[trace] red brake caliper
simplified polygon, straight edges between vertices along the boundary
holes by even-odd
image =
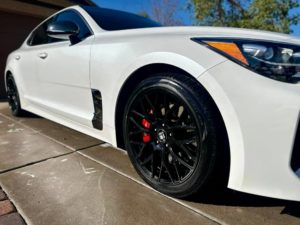
[[[146,143],[150,142],[151,141],[151,137],[149,133],[144,132],[143,135],[143,142]],[[142,126],[147,129],[149,129],[151,126],[151,124],[148,120],[144,119],[142,121]],[[153,114],[153,110],[150,110],[149,114],[151,115]]]
[[[143,134],[143,142],[146,143],[150,142],[151,138],[150,134],[149,134],[145,132]],[[146,127],[144,128],[149,129],[151,125],[150,122],[145,119],[143,119],[142,122],[143,127]]]

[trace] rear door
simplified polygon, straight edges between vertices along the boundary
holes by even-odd
[[[79,43],[72,45],[69,40],[67,41],[55,41],[47,45],[41,47],[38,52],[37,59],[37,74],[39,82],[40,105],[55,114],[86,126],[92,127],[92,121],[94,110],[93,100],[90,85],[90,78],[89,74],[90,64],[90,52],[94,37],[92,32],[82,16],[75,10],[71,9],[62,12],[55,17],[55,21],[70,21],[76,24],[80,30],[78,37],[80,39]]]

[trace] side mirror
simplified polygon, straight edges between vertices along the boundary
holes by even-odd
[[[54,22],[49,24],[47,28],[47,34],[49,37],[66,40],[69,40],[71,36],[73,36],[79,33],[79,27],[74,23],[70,21],[57,21],[59,22]]]

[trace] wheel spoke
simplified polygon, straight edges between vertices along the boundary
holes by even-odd
[[[143,114],[146,115],[146,110],[144,104],[142,100],[140,100],[139,103],[140,106]]]
[[[147,158],[142,161],[141,162],[141,166],[144,166],[145,165],[152,160],[153,156],[153,151]]]
[[[154,110],[155,108],[148,96],[146,94],[145,98],[150,107],[150,109]]]
[[[175,183],[174,180],[173,176],[165,160],[164,159],[164,163],[163,164],[170,179],[172,183]]]
[[[180,150],[183,150],[190,160],[196,161],[195,160],[195,158],[188,147],[187,147],[183,144],[182,143],[178,143],[178,141],[175,141],[175,143],[179,148],[180,146]]]
[[[154,178],[154,173],[155,169],[154,166],[155,168],[154,158],[154,154],[152,154],[152,159],[151,163],[152,161],[151,170],[151,177]]]
[[[149,120],[149,118],[145,115],[141,113],[137,112],[139,111],[133,110],[132,113],[142,118],[142,119],[146,119]]]
[[[173,126],[169,129],[176,130],[184,130],[195,131],[197,129],[196,126],[188,125],[175,125],[177,126]]]
[[[191,154],[195,154],[197,152],[197,148],[198,144],[196,141],[196,145],[192,145],[194,148],[195,146],[195,149],[191,148],[191,144],[193,143],[187,144],[185,144],[185,146],[189,151]]]
[[[154,102],[154,106],[155,108],[159,108],[158,101],[158,93],[155,93]]]
[[[190,170],[191,170],[194,168],[191,166],[186,162],[175,154],[173,154],[173,157],[181,164]]]
[[[138,124],[136,120],[132,117],[130,117],[130,121],[139,129],[141,130],[139,131],[147,132],[148,130],[149,129],[145,129],[144,127],[141,126],[143,125]]]
[[[161,178],[163,167],[163,156],[164,155],[160,154],[160,160],[161,158],[160,164],[160,168],[158,177],[158,181],[159,183]]]
[[[145,145],[144,143],[139,151],[139,153],[137,157],[138,158],[140,158],[143,154],[146,147],[146,143]]]
[[[155,175],[155,168],[156,170],[155,166],[156,168],[155,155],[155,150],[152,155],[152,160],[151,171],[151,175],[153,179]]]
[[[145,143],[137,141],[131,141],[133,140],[129,141],[130,143],[131,144],[141,146],[143,146]]]
[[[192,137],[179,140],[176,140],[177,143],[181,145],[184,144],[190,144],[194,142],[197,142],[197,138],[195,135],[193,136]]]
[[[137,135],[137,134],[141,134],[143,132],[147,132],[147,131],[145,128],[144,130],[140,130],[131,132],[129,132],[129,136],[131,137]]]
[[[151,171],[151,175],[153,179],[155,176],[155,174],[160,163],[160,167],[158,175],[158,179],[160,179],[162,171],[162,166],[163,162],[162,155],[162,151],[161,151],[154,146],[154,144],[152,144],[153,148],[152,160]]]
[[[179,171],[178,167],[175,160],[173,163],[173,165],[175,169],[175,171],[179,181],[181,181],[181,176],[180,178]]]

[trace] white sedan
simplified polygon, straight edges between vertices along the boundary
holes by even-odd
[[[235,190],[259,195],[292,200],[300,200],[300,133],[299,122],[300,100],[300,40],[287,35],[268,32],[226,28],[194,27],[162,27],[157,23],[145,18],[124,12],[101,8],[75,6],[63,10],[47,19],[32,31],[21,47],[9,55],[5,72],[5,80],[9,103],[14,116],[20,116],[26,110],[107,142],[118,148],[126,149],[135,168],[142,178],[151,186],[161,192],[174,197],[183,198],[199,192],[203,194],[212,188],[226,186]]]

